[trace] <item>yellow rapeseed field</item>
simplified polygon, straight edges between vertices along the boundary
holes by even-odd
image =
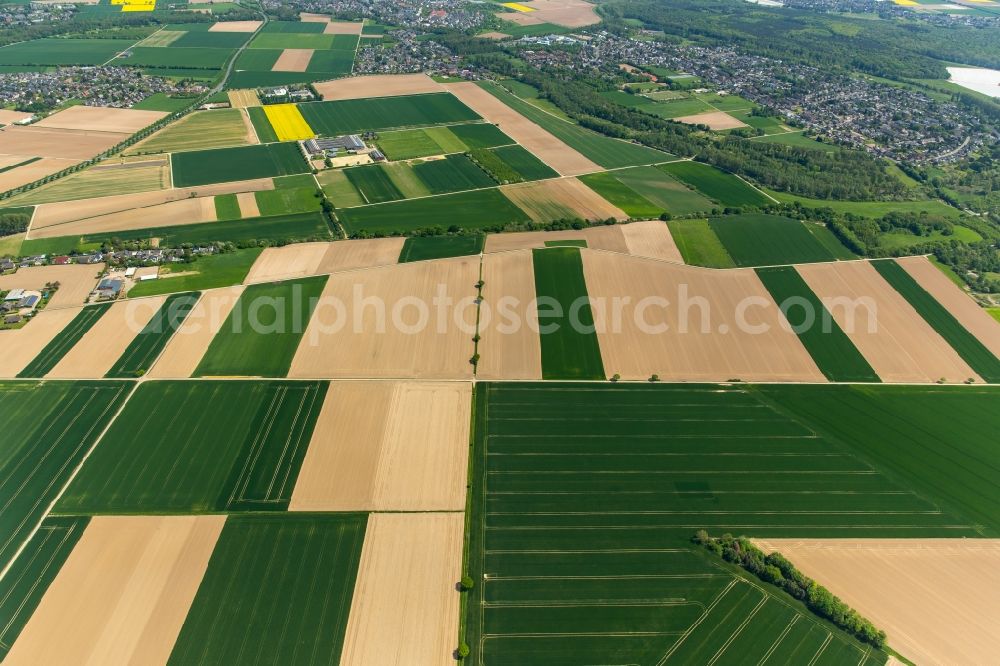
[[[266,115],[276,134],[279,141],[308,139],[314,137],[315,133],[303,117],[295,104],[284,104],[268,105],[263,107]]]
[[[535,8],[522,4],[515,2],[508,2],[506,3],[501,3],[506,7],[521,12],[531,12],[535,11]]]

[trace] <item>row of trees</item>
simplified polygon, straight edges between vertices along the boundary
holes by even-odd
[[[826,589],[797,570],[794,565],[779,553],[765,554],[746,538],[725,534],[719,538],[713,538],[704,530],[700,530],[693,536],[692,541],[748,571],[764,582],[777,586],[796,599],[803,602],[810,610],[861,640],[881,649],[885,645],[886,634]]]

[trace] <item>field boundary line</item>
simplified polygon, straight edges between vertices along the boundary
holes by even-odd
[[[0,573],[0,582],[4,579],[16,560],[26,548],[28,544],[41,527],[45,519],[51,514],[53,509],[65,493],[93,452],[104,438],[126,407],[131,398],[139,387],[139,382],[132,382],[128,393],[121,402],[120,406],[114,413],[89,449],[84,455],[56,496],[51,502],[36,526],[23,542]]]
[[[793,626],[797,623],[802,616],[796,612],[789,623],[775,640],[773,644],[758,662],[758,666],[760,666],[766,662],[791,630]]]
[[[827,637],[809,662],[808,661],[808,666],[813,666],[818,660],[827,647],[831,643],[833,639],[833,634],[827,630]]]
[[[735,639],[738,637],[759,611],[768,601],[769,595],[761,590],[757,590],[762,593],[762,599],[751,611],[718,650],[708,662],[708,666],[711,666],[718,661]]]
[[[666,663],[669,658],[702,622],[708,617],[711,612],[722,600],[730,591],[734,587],[739,583],[744,583],[743,579],[734,576],[730,582],[716,597],[703,612],[701,616],[681,634],[681,638],[677,641],[657,663],[657,666],[661,666]]]

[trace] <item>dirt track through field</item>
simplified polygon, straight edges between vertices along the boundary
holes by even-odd
[[[318,82],[313,85],[325,100],[340,100],[395,96],[437,92],[443,92],[445,88],[425,74],[399,74],[397,75],[372,75],[343,78],[325,82]]]
[[[327,243],[305,243],[265,249],[254,264],[245,280],[246,284],[269,282],[356,269],[396,264],[404,242],[405,238],[385,238],[336,241]]]
[[[822,300],[833,317],[884,382],[935,382],[941,377],[950,383],[979,377],[895,289],[887,283],[866,260],[821,264],[798,265],[796,269],[816,295]],[[830,299],[839,299],[848,303],[858,303],[857,307],[842,304],[833,306],[826,302]]]
[[[725,130],[746,127],[746,124],[724,112],[717,111],[673,118],[674,121],[692,125],[704,125],[713,130]]]
[[[48,374],[46,378],[75,379],[100,378],[104,376],[121,356],[135,337],[153,317],[166,299],[166,296],[116,302],[67,353]]]
[[[51,128],[132,134],[167,116],[167,112],[76,105],[51,115],[35,123],[35,127]]]
[[[53,238],[63,236],[85,236],[111,232],[175,226],[200,223],[213,222],[217,220],[214,197],[198,197],[178,200],[158,205],[122,211],[40,228],[33,228],[30,234],[32,239]]]
[[[369,520],[341,658],[341,666],[379,666],[441,665],[453,664],[460,596],[455,587],[461,575],[464,517],[462,513],[438,514],[371,514]]]
[[[83,305],[99,281],[99,274],[105,269],[105,263],[91,265],[77,264],[62,266],[51,265],[17,269],[16,273],[0,276],[0,290],[8,291],[17,288],[41,291],[47,283],[60,282],[60,287],[49,301],[46,310],[78,306]]]
[[[0,347],[3,351],[0,355],[0,377],[13,378],[25,368],[79,313],[78,308],[64,308],[53,310],[44,310],[23,328],[14,330],[0,330]]]
[[[130,211],[138,217],[136,210],[170,202],[188,199],[192,197],[209,197],[214,195],[274,189],[273,179],[268,178],[258,179],[184,188],[162,190],[43,204],[37,206],[30,228],[29,237],[34,237],[34,232],[43,228],[68,222],[124,211]]]
[[[614,218],[620,221],[628,219],[628,214],[608,202],[596,192],[574,178],[562,178],[503,186],[500,191],[535,221],[546,223],[551,221],[553,208],[571,210],[577,217],[593,222]]]
[[[533,154],[562,175],[576,175],[604,170],[600,166],[585,157],[539,126],[529,120],[473,82],[447,84],[446,88],[487,121],[498,125],[500,129]]]
[[[917,664],[935,665],[992,663],[1000,649],[1000,637],[996,622],[1000,615],[1000,539],[769,539],[756,542],[766,552],[776,550],[793,562],[804,574],[816,580],[887,633],[889,646]]]
[[[521,250],[487,255],[483,259],[482,273],[484,284],[479,331],[481,338],[477,349],[481,356],[477,371],[478,379],[513,379],[542,380],[541,350],[538,332],[526,325],[508,326],[508,319],[501,313],[508,307],[522,323],[538,317],[532,303],[535,297],[535,283],[531,250]]]
[[[154,378],[188,378],[193,374],[213,339],[225,322],[243,291],[244,287],[236,286],[204,291],[197,303],[171,338],[158,361],[154,364],[147,376]]]
[[[411,263],[335,274],[330,277],[292,363],[288,377],[315,378],[362,377],[379,378],[446,379],[470,378],[476,314],[474,285],[479,278],[479,259],[475,257]],[[453,300],[453,306],[434,304],[437,298]]]
[[[471,384],[463,382],[431,383],[425,382],[351,382],[332,382],[293,492],[289,509],[295,511],[463,511],[465,503],[471,400]]]
[[[225,520],[225,516],[115,517],[91,517],[90,523],[13,646],[4,663],[10,665],[76,666],[80,664],[162,664],[166,663],[202,579]]]
[[[313,55],[313,49],[284,49],[272,67],[270,71],[283,72],[305,72]]]
[[[655,374],[666,380],[697,381],[827,381],[794,333],[782,328],[782,315],[753,270],[711,270],[582,249],[584,271],[596,323],[604,367],[608,375],[619,374],[622,379],[646,379]],[[615,298],[629,300],[616,307]]]
[[[1000,322],[994,319],[967,294],[950,280],[925,257],[904,257],[896,260],[916,281],[940,303],[974,336],[995,355],[1000,359]]]

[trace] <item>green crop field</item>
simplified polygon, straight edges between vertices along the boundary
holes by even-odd
[[[593,316],[590,307],[579,249],[574,247],[547,248],[533,250],[533,260],[536,295],[540,302],[538,307],[543,379],[606,379],[598,339],[593,327]]]
[[[891,475],[892,479],[933,503],[940,516],[950,513],[950,528],[938,536],[1000,537],[1000,486],[994,481],[1000,466],[1000,455],[996,435],[1000,428],[1000,388],[989,386],[968,387],[920,386],[759,386],[764,397],[797,418],[806,420],[817,433],[853,448],[857,454]],[[914,528],[927,517],[910,516],[905,518]],[[902,536],[913,528],[899,528],[897,535],[886,529],[883,536]]]
[[[660,207],[655,205],[627,186],[616,177],[617,172],[599,172],[580,176],[577,178],[615,206],[619,208],[631,217],[637,219],[657,218],[663,211]]]
[[[194,97],[176,96],[171,96],[166,93],[154,93],[137,104],[130,107],[135,110],[149,110],[169,112],[179,111],[191,105],[198,98]]]
[[[171,158],[174,187],[184,187],[242,180],[307,173],[309,168],[295,142],[287,142],[209,150],[200,150],[174,154]]]
[[[314,34],[323,33],[325,26],[322,22],[283,21],[270,21],[261,28],[261,33],[285,33]]]
[[[417,162],[396,162],[383,165],[386,173],[392,182],[405,198],[425,197],[430,196],[431,192],[423,180],[419,178],[414,168]]]
[[[36,608],[42,597],[82,534],[88,523],[89,518],[45,518],[38,530],[28,542],[27,547],[13,563],[10,569],[0,581],[0,660],[4,659],[8,651]]]
[[[240,663],[249,660],[259,663],[317,666],[339,662],[366,529],[365,514],[306,515],[281,516],[229,516],[197,594],[169,659],[170,665]]]
[[[977,536],[971,521],[926,499],[923,489],[911,489],[867,461],[867,448],[817,430],[809,419],[788,415],[785,398],[863,429],[867,425],[838,404],[837,397],[882,387],[811,386],[800,401],[799,386],[771,386],[533,383],[480,383],[476,389],[470,529],[466,569],[477,585],[469,594],[464,638],[472,649],[469,663],[631,663],[760,663],[771,649],[800,664],[828,654],[816,663],[883,663],[887,657],[841,633],[776,588],[751,580],[688,540],[696,529],[764,537]],[[894,450],[895,458],[908,461],[911,455],[883,434],[882,450]]]
[[[218,70],[223,68],[235,49],[227,48],[193,48],[135,47],[131,49],[132,55],[127,58],[119,58],[114,61],[113,65],[157,68],[161,67],[170,68],[189,68],[213,70]]]
[[[807,221],[803,221],[804,226],[835,259],[842,260],[854,260],[859,257],[846,247],[825,224]]]
[[[716,93],[702,93],[696,95],[697,98],[709,104],[716,109],[723,111],[748,110],[756,106],[754,103],[737,95],[720,95]]]
[[[480,117],[449,93],[432,93],[418,95],[307,103],[299,105],[299,110],[312,129],[322,135],[334,135],[411,126],[430,125],[476,120]]]
[[[454,225],[464,229],[498,229],[509,224],[530,222],[530,218],[497,189],[486,189],[448,195],[341,210],[337,212],[338,217],[347,232],[351,234],[361,231],[386,233],[403,232],[438,226],[445,228]]]
[[[308,444],[326,393],[325,382],[241,381],[146,381],[138,389],[57,504],[56,511],[62,514],[147,514],[286,509]]]
[[[238,74],[240,70],[251,71],[259,71],[269,73],[271,69],[281,55],[283,50],[281,49],[261,49],[246,49],[237,58],[234,66]],[[228,87],[235,87],[231,82]]]
[[[321,34],[303,34],[272,32],[260,32],[249,45],[249,49],[305,49],[324,50],[333,48],[335,35]]]
[[[817,141],[814,139],[806,136],[800,131],[788,132],[777,133],[751,139],[751,140],[769,143],[777,143],[787,145],[794,147],[820,150],[826,152],[835,152],[839,149],[837,146]],[[746,120],[744,117],[740,120]]]
[[[711,218],[709,224],[738,266],[754,266],[831,261],[836,258],[799,220],[764,214],[745,214]]]
[[[554,116],[515,96],[496,84],[482,82],[481,86],[514,110],[540,126],[589,159],[605,168],[615,168],[663,162],[673,158],[669,154],[642,146],[604,136]]]
[[[120,402],[131,388],[131,383],[105,381],[15,382],[0,382],[0,410],[4,415],[3,445],[0,449],[0,500],[4,509],[0,516],[0,567],[4,567],[38,524],[71,476],[120,406]]]
[[[242,214],[236,194],[215,195],[214,201],[217,221],[228,221],[241,219]]]
[[[660,102],[655,104],[642,107],[642,110],[661,117],[670,119],[716,111],[712,107],[702,101],[692,97]]]
[[[894,260],[889,259],[870,262],[884,279],[909,302],[931,326],[979,376],[989,383],[1000,383],[1000,360],[981,342],[966,329],[962,325],[950,312],[929,293]]]
[[[529,181],[559,177],[558,173],[520,145],[513,145],[491,149],[493,153],[520,175],[525,181]]]
[[[448,235],[417,237],[408,237],[405,241],[399,259],[399,263],[472,255],[478,254],[482,251],[485,240],[485,234],[465,234],[461,235]]]
[[[246,109],[256,134],[260,143],[270,143],[279,141],[277,136],[265,113],[263,107],[250,107]]]
[[[214,48],[235,49],[241,46],[251,35],[247,33],[235,32],[201,31],[188,31],[169,43],[169,48],[203,48],[207,47]]]
[[[673,215],[688,215],[694,213],[703,213],[711,210],[713,204],[706,198],[675,180],[660,169],[653,167],[638,167],[613,172],[613,177],[644,199],[660,209]]]
[[[156,360],[170,339],[196,304],[200,296],[198,292],[187,292],[173,295],[167,298],[159,310],[147,324],[136,336],[122,355],[105,376],[111,378],[125,378],[139,376],[146,373]]]
[[[423,129],[415,129],[381,133],[377,142],[380,149],[389,160],[404,160],[440,154],[447,152]]]
[[[213,340],[195,372],[195,376],[248,376],[281,377],[286,375],[314,308],[326,282],[327,275],[279,283],[252,285],[246,288],[221,329]]]
[[[365,205],[364,201],[360,194],[347,177],[344,170],[331,170],[318,171],[316,178],[325,194],[329,198],[336,208],[344,208]]]
[[[139,283],[128,292],[131,298],[179,292],[211,289],[241,284],[263,248],[247,248],[225,253],[202,257],[193,263],[168,267],[188,274],[171,277],[169,271],[164,275],[161,267],[161,276],[158,280]]]
[[[823,374],[831,381],[850,382],[880,382],[879,378],[873,369],[832,317],[816,295],[792,266],[759,268],[755,271],[781,309],[789,323]]]
[[[432,160],[414,164],[412,168],[416,175],[425,185],[431,194],[445,194],[459,191],[491,187],[496,185],[492,178],[482,169],[463,154],[452,154],[441,160]]]
[[[105,313],[111,307],[110,303],[82,308],[77,316],[45,346],[39,354],[18,374],[18,378],[39,378],[43,377],[54,368],[63,357],[90,329]]]
[[[404,195],[393,183],[385,169],[380,165],[372,165],[353,168],[344,170],[348,180],[361,194],[366,203],[381,203],[403,199]]]
[[[353,44],[350,49],[337,49],[314,52],[306,69],[307,73],[319,75],[311,78],[330,78],[334,75],[343,75],[348,74],[352,71],[355,53]],[[349,36],[356,42],[356,36]],[[344,37],[342,34],[335,37]]]
[[[467,152],[471,147],[460,139],[458,133],[460,128],[484,125],[481,123],[461,124],[459,125],[426,127],[422,129],[431,139],[441,147],[441,153]]]
[[[678,161],[658,167],[713,200],[724,206],[764,205],[770,202],[768,198],[736,176],[707,165],[691,161]]]
[[[214,109],[216,110],[194,112],[169,125],[146,140],[128,149],[125,154],[189,151],[244,145],[248,144],[247,129],[239,109]]]
[[[12,44],[0,48],[0,65],[76,65],[81,66],[100,65],[112,59],[116,54],[129,48],[133,42],[128,40],[102,39],[78,39],[46,38]]]
[[[262,190],[255,192],[255,199],[261,216],[269,216],[321,211],[321,198],[318,194],[320,190],[311,174],[281,177],[275,179],[276,190]]]
[[[470,149],[489,148],[514,144],[515,142],[495,125],[488,123],[475,123],[451,126],[448,130],[459,140]]]
[[[669,220],[668,225],[672,236],[686,264],[714,268],[733,268],[736,264],[710,226],[707,220],[699,219],[686,219],[684,220]]]

